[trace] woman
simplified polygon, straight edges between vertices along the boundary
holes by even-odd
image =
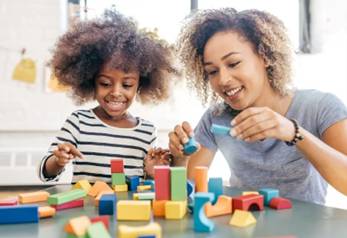
[[[347,148],[344,144],[347,140],[347,110],[341,101],[332,94],[311,90],[296,90],[289,87],[291,80],[291,50],[285,28],[282,22],[271,14],[256,10],[248,10],[240,12],[230,8],[217,10],[205,10],[194,15],[182,29],[178,43],[178,48],[181,60],[185,66],[189,85],[194,87],[203,102],[211,101],[215,103],[207,110],[194,130],[194,136],[201,148],[195,153],[188,156],[183,153],[183,146],[193,134],[191,127],[187,122],[177,125],[170,134],[169,148],[174,157],[174,165],[188,166],[188,177],[192,179],[194,166],[209,166],[214,158],[216,151],[220,150],[226,159],[232,173],[236,177],[230,179],[231,185],[249,189],[257,189],[265,187],[278,188],[282,196],[324,204],[327,187],[327,182],[341,192],[347,195]],[[214,135],[210,130],[212,124],[231,126],[230,135]]]

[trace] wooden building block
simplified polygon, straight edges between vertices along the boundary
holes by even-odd
[[[195,182],[191,180],[187,180],[187,196],[190,197],[194,195],[195,191]]]
[[[18,195],[19,201],[21,204],[34,203],[40,202],[47,201],[47,200],[50,195],[47,191],[35,191],[37,192],[23,193],[22,193]]]
[[[50,206],[46,206],[42,207],[39,207],[38,211],[39,213],[39,217],[42,218],[53,217],[56,213],[56,209]]]
[[[233,213],[236,209],[241,210],[247,211],[252,210],[264,210],[264,200],[263,195],[250,194],[248,195],[244,195],[232,198],[232,207]]]
[[[277,197],[279,197],[279,190],[277,189],[267,188],[263,188],[258,190],[259,193],[264,196],[264,205],[268,206],[272,198]]]
[[[111,174],[116,173],[124,173],[124,168],[123,159],[114,159],[110,161],[111,165]]]
[[[137,226],[119,225],[118,228],[118,238],[137,238],[141,236],[146,236],[151,235],[156,237],[154,238],[161,238],[162,236],[162,230],[159,224],[157,223],[152,222],[147,225],[141,226]]]
[[[155,199],[155,193],[153,192],[146,192],[144,193],[133,193],[133,200],[151,200]]]
[[[51,207],[52,207],[58,211],[69,209],[75,208],[78,207],[83,207],[84,205],[84,199],[77,199],[79,200],[75,200],[60,204],[55,205],[51,205]]]
[[[87,228],[87,237],[90,238],[111,238],[111,236],[105,226],[102,222],[97,222],[91,225]]]
[[[292,204],[290,200],[288,199],[287,199],[280,197],[276,197],[272,198],[269,204],[270,207],[274,209],[281,210],[286,209],[290,209],[292,208]]]
[[[208,191],[208,168],[203,166],[198,166],[194,168],[194,173],[195,187],[195,191],[196,193],[201,192],[207,193]]]
[[[90,219],[91,223],[102,222],[105,226],[107,230],[109,230],[110,218],[108,215],[101,215],[103,216],[99,216],[91,218]]]
[[[49,205],[58,205],[69,202],[75,200],[83,198],[86,196],[86,192],[82,189],[75,189],[68,191],[51,195],[48,197],[48,201],[47,201]]]
[[[213,206],[215,204],[219,196],[223,194],[223,181],[221,177],[216,177],[214,178],[209,178],[208,183],[208,192],[214,194],[214,200],[212,202]]]
[[[210,130],[213,134],[218,135],[230,135],[230,133],[231,127],[219,125],[217,124],[212,124]]]
[[[252,194],[259,195],[259,192],[255,191],[244,191],[243,190],[242,195],[247,195]]]
[[[168,166],[156,166],[155,165],[154,170],[155,188],[156,200],[170,200],[171,196],[170,195],[170,167]]]
[[[149,201],[129,200],[122,200],[117,202],[117,219],[120,220],[149,220],[151,216],[151,202]]]
[[[79,180],[73,187],[73,188],[78,189],[83,189],[86,193],[87,195],[91,187],[91,185],[88,180]]]
[[[188,155],[192,154],[197,151],[198,147],[198,142],[197,144],[196,140],[192,137],[191,136],[186,144],[184,144],[184,154]]]
[[[151,186],[151,190],[154,191],[155,187],[155,183],[154,180],[150,179],[146,179],[148,180],[145,180],[141,183],[144,185],[150,185]]]
[[[123,173],[112,173],[111,177],[112,176],[111,180],[112,178],[112,186],[117,185],[122,185],[126,184],[125,174]]]
[[[108,184],[103,181],[96,181],[89,191],[88,194],[89,196],[96,197],[100,192],[105,191],[113,191],[108,185]]]
[[[186,201],[187,199],[187,172],[185,167],[172,167],[170,168],[171,180],[171,200],[174,201]]]
[[[0,199],[0,206],[13,206],[18,204],[18,198],[16,197],[8,197],[10,198],[6,198]]]
[[[167,201],[165,204],[165,218],[168,219],[182,219],[185,215],[187,211],[187,201]]]
[[[197,232],[211,232],[214,228],[214,223],[206,217],[205,212],[204,206],[209,202],[212,202],[214,195],[211,193],[202,193],[200,192],[195,194],[194,199],[194,210],[193,214],[194,222],[194,230]]]
[[[64,229],[67,233],[71,233],[77,236],[82,236],[86,234],[87,229],[91,224],[90,219],[86,216],[79,216],[81,217],[76,217],[69,220],[69,222],[65,225]]]
[[[246,227],[256,223],[256,219],[255,218],[252,214],[251,212],[240,210],[235,210],[235,211],[230,220],[229,224],[238,227]]]
[[[94,201],[94,205],[97,206],[99,205],[99,202],[102,195],[107,194],[114,194],[114,192],[112,191],[102,191],[104,192],[100,192],[95,198]]]
[[[128,185],[129,190],[131,191],[135,191],[137,190],[137,186],[140,185],[140,180],[139,176],[127,176],[126,178],[126,182]]]
[[[39,219],[38,205],[29,205],[9,206],[1,206],[0,209],[0,224],[7,224],[28,223],[36,223],[40,220]]]
[[[149,191],[153,189],[152,188],[151,185],[141,185],[137,186],[137,192],[145,191]]]
[[[165,215],[165,203],[168,201],[166,200],[153,200],[152,203],[153,215],[156,217],[164,217]]]
[[[124,185],[114,185],[113,188],[115,192],[127,192],[128,190],[128,185],[126,184],[122,184]]]
[[[218,198],[217,202],[213,205],[210,203],[206,204],[205,208],[205,212],[207,217],[213,217],[223,215],[231,214],[232,212],[232,198],[228,196],[222,195],[221,194]]]
[[[117,199],[115,194],[105,194],[100,198],[99,205],[99,215],[111,215],[115,214],[116,204]]]

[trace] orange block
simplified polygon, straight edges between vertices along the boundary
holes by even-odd
[[[165,203],[168,201],[166,200],[153,200],[152,204],[153,214],[156,217],[164,217],[165,215]]]
[[[209,201],[209,203],[205,205],[205,212],[207,217],[213,217],[222,215],[231,214],[232,212],[232,198],[228,196],[222,195],[221,194],[218,198],[217,202],[213,206]]]
[[[102,195],[107,194],[114,194],[113,190],[112,192],[110,191],[103,191],[99,193],[96,197],[94,201],[95,206],[98,206],[99,204],[100,199]]]
[[[203,166],[198,166],[194,168],[195,189],[195,192],[208,192],[208,168]]]
[[[56,209],[50,206],[45,206],[43,207],[39,207],[39,217],[42,218],[53,217],[55,215],[56,211]]]
[[[35,191],[37,192],[23,193],[22,193],[18,195],[19,199],[19,202],[23,204],[29,203],[33,203],[47,201],[47,200],[50,195],[51,194],[45,191]]]
[[[108,187],[108,184],[102,181],[96,181],[92,187],[90,189],[88,193],[88,195],[95,197],[101,192],[105,191],[109,191],[113,192],[113,191],[109,185]]]
[[[81,216],[69,220],[64,229],[67,233],[73,234],[77,236],[81,236],[85,235],[86,232],[88,227],[92,224],[91,223],[90,219],[86,216]]]

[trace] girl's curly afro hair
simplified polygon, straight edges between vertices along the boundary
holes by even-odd
[[[128,72],[132,70],[139,71],[140,77],[138,95],[141,102],[144,103],[150,102],[157,103],[169,97],[169,92],[170,76],[180,75],[173,65],[172,49],[166,42],[157,38],[153,33],[139,30],[136,24],[133,20],[122,15],[114,10],[106,10],[102,17],[76,24],[58,40],[51,62],[54,73],[60,83],[71,87],[73,96],[76,102],[81,103],[94,99],[95,89],[95,81],[98,74],[104,64],[109,63],[115,68]]]
[[[199,11],[188,18],[185,24],[182,28],[177,44],[177,48],[180,59],[185,67],[185,71],[189,86],[197,92],[203,103],[219,101],[219,97],[211,90],[203,69],[203,54],[206,43],[215,33],[220,32],[233,31],[237,33],[252,44],[256,53],[264,58],[265,62],[269,65],[266,69],[270,84],[280,95],[287,95],[291,78],[291,65],[292,51],[285,27],[281,21],[276,17],[266,12],[255,10],[247,10],[239,12],[232,8],[224,8],[222,9],[212,9]]]

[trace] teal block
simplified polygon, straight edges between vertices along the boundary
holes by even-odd
[[[212,202],[213,206],[215,204],[218,199],[219,196],[223,194],[223,183],[222,178],[216,177],[218,178],[210,178],[208,182],[208,192],[214,194],[214,198]]]
[[[174,201],[185,201],[187,198],[187,190],[186,186],[187,182],[187,172],[185,167],[172,167],[170,168],[171,184],[171,200]]]
[[[279,190],[277,189],[268,188],[265,188],[258,190],[259,193],[264,196],[264,205],[268,206],[272,198],[277,197],[279,197]]]
[[[188,139],[190,140],[185,144],[184,145],[184,154],[188,155],[192,154],[197,151],[198,147],[198,145],[194,138],[192,137]]]
[[[230,133],[231,127],[223,126],[215,124],[212,124],[211,128],[210,129],[211,132],[216,135],[230,135]]]
[[[212,202],[214,195],[211,193],[205,193],[199,192],[195,194],[194,199],[194,209],[193,213],[194,221],[194,230],[197,232],[211,232],[214,228],[214,223],[206,217],[204,206],[205,206],[207,202]]]
[[[82,189],[75,189],[68,191],[51,195],[48,198],[47,203],[50,205],[59,205],[63,203],[69,202],[75,200],[83,198],[86,196],[86,192]]]
[[[143,185],[150,185],[151,186],[151,190],[154,191],[155,181],[150,179],[146,180],[143,181]]]

